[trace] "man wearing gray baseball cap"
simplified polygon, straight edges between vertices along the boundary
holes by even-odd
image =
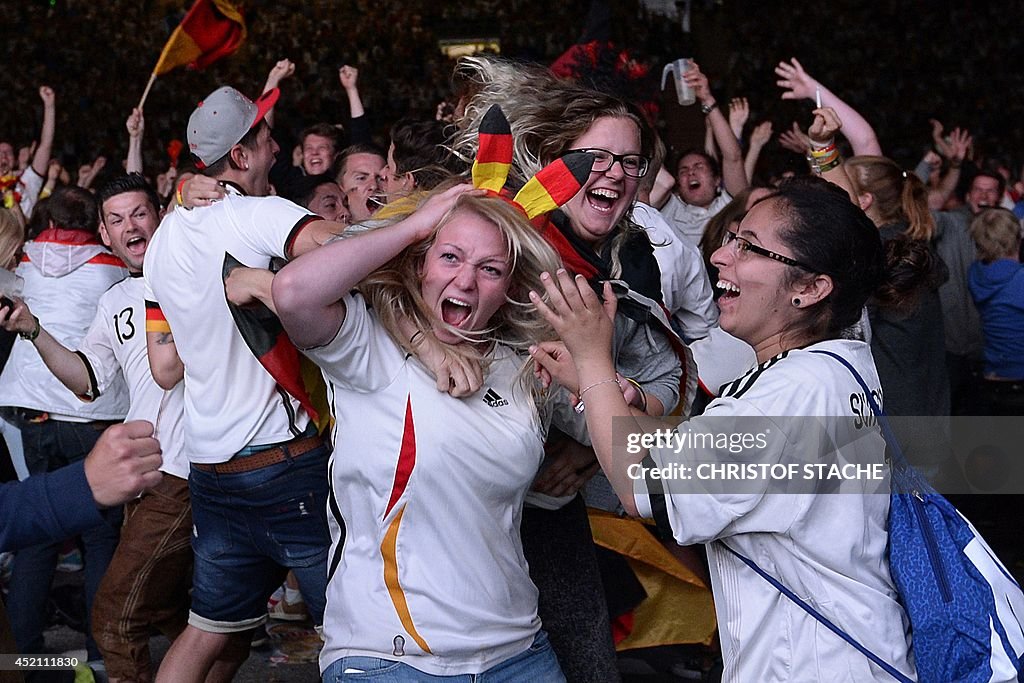
[[[279,96],[275,88],[253,101],[231,87],[221,87],[199,103],[188,122],[187,139],[198,169],[224,186],[225,198],[206,206],[169,213],[148,248],[145,260],[148,352],[153,377],[165,389],[185,380],[185,445],[190,461],[189,485],[193,508],[195,565],[189,626],[175,641],[158,673],[157,681],[229,680],[247,655],[250,633],[266,620],[266,601],[290,568],[298,578],[311,615],[318,625],[323,615],[329,541],[326,514],[328,496],[327,463],[329,451],[317,431],[315,412],[299,376],[297,354],[278,324],[270,295],[270,259],[288,259],[315,248],[346,226],[327,221],[282,198],[269,196],[268,174],[278,150],[265,118]]]

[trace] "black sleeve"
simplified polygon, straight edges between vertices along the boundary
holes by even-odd
[[[364,113],[362,116],[351,118],[349,128],[349,138],[348,145],[359,144],[372,144],[369,116]]]

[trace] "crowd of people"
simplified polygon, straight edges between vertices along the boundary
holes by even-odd
[[[213,92],[193,73],[174,88],[195,87],[187,114],[158,91],[142,110],[78,100],[77,107],[105,125],[69,127],[63,88],[22,81],[22,113],[42,105],[42,124],[32,142],[22,126],[0,131],[0,321],[6,349],[0,392],[3,420],[0,551],[15,551],[6,603],[14,652],[45,653],[46,601],[61,539],[80,533],[85,558],[88,659],[112,681],[231,681],[266,619],[297,607],[323,632],[323,681],[370,680],[618,681],[613,624],[637,581],[625,560],[598,559],[587,509],[647,519],[665,547],[705,546],[696,563],[714,592],[723,680],[888,680],[888,674],[750,572],[742,556],[753,556],[903,675],[915,675],[909,624],[886,564],[888,498],[856,480],[851,495],[701,489],[632,473],[704,460],[776,464],[826,443],[850,443],[856,462],[883,461],[885,448],[858,380],[893,417],[929,417],[926,429],[897,429],[910,461],[937,486],[956,478],[948,417],[1024,414],[1024,179],[987,129],[928,123],[926,151],[890,142],[919,113],[868,108],[845,80],[791,57],[735,56],[735,73],[755,64],[764,81],[729,100],[707,61],[689,60],[684,76],[705,135],[688,146],[674,144],[672,112],[601,88],[645,78],[651,65],[607,42],[608,8],[592,2],[587,31],[556,69],[482,53],[449,62],[436,48],[439,35],[426,3],[376,9],[359,0],[349,8],[363,28],[344,49],[317,40],[260,73],[229,59]],[[758,448],[624,448],[647,424],[675,415],[679,438],[767,424],[784,435]],[[349,20],[316,3],[297,11],[282,4],[253,12],[250,39],[279,44]],[[104,9],[67,0],[45,16],[18,9],[28,36],[38,22],[99,21]],[[520,27],[504,44],[549,61],[573,45]],[[777,128],[756,110],[769,102],[800,103],[805,121]],[[174,641],[157,671],[147,648],[153,628]],[[166,6],[143,2],[122,17],[126,33]],[[99,81],[108,57],[98,55],[77,77]],[[519,16],[528,2],[488,6],[496,16]],[[444,22],[472,24],[473,11],[446,8]],[[544,21],[575,23],[569,8],[547,8]],[[819,417],[817,431],[778,418]],[[89,163],[65,169],[63,153]],[[1012,566],[1021,553],[997,546]]]

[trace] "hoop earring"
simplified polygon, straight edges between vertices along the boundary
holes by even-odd
[[[801,304],[801,299],[795,296],[792,300],[792,305],[799,308]]]

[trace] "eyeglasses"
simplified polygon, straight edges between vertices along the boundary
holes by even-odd
[[[649,167],[650,160],[640,154],[614,154],[607,150],[597,148],[570,149],[568,152],[583,152],[592,154],[594,158],[592,172],[604,172],[609,170],[618,161],[624,173],[629,177],[640,178],[645,175]]]
[[[752,253],[769,258],[790,266],[801,268],[810,272],[817,272],[816,269],[810,267],[794,259],[766,249],[754,244],[745,238],[732,231],[726,231],[723,237],[722,246],[725,247],[735,243],[735,249],[741,258],[748,253]]]

